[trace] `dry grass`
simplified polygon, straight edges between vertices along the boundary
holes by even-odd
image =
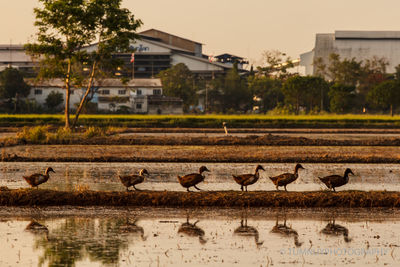
[[[78,206],[144,206],[177,207],[287,207],[309,208],[340,207],[346,208],[395,207],[400,207],[400,192],[376,191],[364,192],[366,191],[352,191],[330,192],[326,191],[296,192],[257,191],[251,192],[226,191],[181,192],[153,191],[127,192],[104,192],[84,190],[68,192],[50,190],[22,189],[15,190],[0,190],[0,205],[7,206],[61,206],[65,205]]]

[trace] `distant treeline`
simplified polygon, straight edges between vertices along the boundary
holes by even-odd
[[[264,54],[266,63],[245,75],[239,72],[236,65],[224,76],[216,76],[212,81],[206,81],[196,78],[184,64],[178,64],[167,70],[160,73],[159,77],[163,80],[164,91],[166,95],[181,97],[184,101],[184,107],[186,111],[193,111],[190,106],[195,106],[199,98],[203,98],[204,106],[207,112],[216,113],[245,113],[254,112],[274,114],[318,114],[326,112],[335,113],[388,113],[392,114],[400,110],[400,66],[396,67],[396,72],[391,74],[386,73],[387,61],[381,58],[373,58],[368,60],[342,59],[336,54],[331,54],[328,63],[319,58],[314,61],[315,76],[301,76],[297,73],[292,73],[288,70],[294,66],[290,58],[283,59],[284,54],[277,51],[271,51]]]

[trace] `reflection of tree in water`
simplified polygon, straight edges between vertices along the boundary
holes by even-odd
[[[299,247],[304,243],[300,242],[299,241],[299,236],[297,231],[286,225],[286,217],[283,224],[279,224],[278,222],[278,218],[277,217],[276,224],[272,229],[271,232],[274,233],[280,234],[280,235],[288,237],[293,237],[294,239],[294,243],[296,247]]]
[[[324,229],[321,230],[321,234],[322,233],[326,235],[336,236],[343,235],[344,239],[344,240],[346,243],[351,241],[351,238],[348,237],[349,232],[347,228],[338,224],[335,224],[335,220],[333,218],[332,222],[330,222],[326,225]]]
[[[75,266],[75,262],[88,257],[91,261],[97,261],[103,264],[113,264],[119,261],[120,250],[127,249],[129,242],[128,238],[132,235],[132,231],[126,231],[126,226],[127,220],[123,218],[113,219],[67,218],[57,229],[53,230],[48,234],[49,238],[42,238],[36,241],[36,247],[43,248],[44,253],[39,259],[39,264],[42,265],[47,261],[49,266]],[[143,228],[139,230],[141,227],[135,225],[134,236],[136,231],[143,233]]]
[[[205,244],[207,241],[208,240],[204,239],[205,232],[199,227],[195,225],[199,222],[198,220],[194,223],[193,224],[189,222],[189,215],[187,215],[187,219],[185,223],[182,223],[178,230],[178,233],[182,233],[188,236],[190,236],[199,237],[199,241],[201,244]]]
[[[247,212],[246,212],[242,214],[241,223],[240,221],[240,226],[238,227],[234,230],[234,234],[240,236],[246,236],[253,237],[254,235],[255,242],[257,247],[261,246],[263,243],[263,241],[260,242],[259,239],[259,234],[258,230],[254,227],[250,226],[247,225]]]

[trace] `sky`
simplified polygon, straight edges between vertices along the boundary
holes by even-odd
[[[314,46],[316,33],[332,33],[336,30],[400,30],[400,18],[398,14],[400,7],[400,1],[396,0],[299,0],[203,0],[199,1],[189,0],[153,0],[149,1],[123,0],[122,6],[129,9],[136,17],[141,19],[144,24],[139,31],[153,28],[195,41],[203,43],[203,53],[215,55],[223,53],[229,53],[249,59],[253,64],[257,65],[261,63],[263,51],[278,50],[287,54],[293,59],[299,58],[300,54],[312,50]],[[38,0],[1,0],[0,19],[0,44],[19,44],[26,43],[35,32],[33,8],[38,6]]]

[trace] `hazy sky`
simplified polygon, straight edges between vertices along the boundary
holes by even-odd
[[[400,30],[400,0],[302,0],[204,0],[200,1],[188,0],[123,0],[123,6],[129,8],[134,15],[145,23],[141,30],[154,28],[196,41],[204,44],[203,52],[207,54],[217,54],[225,52],[248,58],[253,62],[261,59],[262,51],[275,49],[285,52],[293,58],[298,58],[301,53],[311,50],[314,46],[315,33],[328,33],[337,30]],[[0,19],[0,44],[6,44],[11,42],[15,44],[24,43],[28,40],[29,36],[35,34],[33,8],[38,5],[38,0],[1,0]]]

